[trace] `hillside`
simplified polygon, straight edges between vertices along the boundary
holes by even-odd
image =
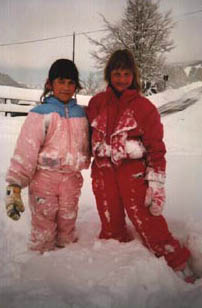
[[[169,88],[173,88],[175,89],[189,84],[193,82],[202,81],[202,60],[197,60],[195,61],[185,62],[168,64],[165,66],[164,71],[165,75],[168,75],[168,80],[166,83],[166,87]]]
[[[11,86],[23,88],[27,87],[26,86],[19,83],[13,79],[8,75],[3,73],[0,73],[0,85]]]

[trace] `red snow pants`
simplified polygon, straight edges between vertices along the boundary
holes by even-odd
[[[54,249],[57,246],[62,247],[71,242],[75,241],[75,224],[77,216],[78,206],[78,202],[83,182],[82,176],[80,172],[65,173],[43,170],[38,170],[29,186],[29,204],[31,212],[32,227],[31,232],[31,242],[30,249],[42,252]]]
[[[169,266],[176,269],[186,262],[190,256],[189,250],[185,247],[181,247],[179,241],[175,239],[169,231],[167,224],[163,216],[152,216],[150,213],[149,208],[144,205],[147,186],[147,181],[144,180],[145,172],[145,166],[141,160],[128,160],[130,161],[125,161],[119,166],[106,167],[98,168],[94,160],[92,167],[92,182],[93,190],[96,200],[97,207],[101,222],[101,227],[100,238],[108,239],[111,238],[121,241],[127,241],[127,233],[125,219],[125,211],[142,239],[144,245],[154,253],[157,257],[164,256]]]

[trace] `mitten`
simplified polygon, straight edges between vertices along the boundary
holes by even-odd
[[[150,213],[155,216],[158,216],[162,214],[163,209],[165,201],[165,193],[164,184],[160,182],[154,181],[148,181],[148,187],[146,193],[145,202],[145,206],[149,207]]]
[[[20,216],[20,212],[24,212],[25,209],[21,198],[21,189],[19,186],[15,185],[8,185],[6,191],[6,196],[5,200],[6,206],[7,215],[14,220],[19,220]]]

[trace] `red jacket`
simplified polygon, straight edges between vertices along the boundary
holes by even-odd
[[[155,106],[146,98],[138,94],[136,90],[126,90],[119,99],[109,86],[107,90],[96,95],[91,99],[87,108],[87,114],[92,130],[92,152],[96,162],[99,167],[110,166],[113,164],[117,165],[121,164],[124,159],[136,159],[141,160],[146,166],[146,179],[164,182],[166,161],[165,158],[166,149],[163,140],[163,127],[160,121],[160,116]]]

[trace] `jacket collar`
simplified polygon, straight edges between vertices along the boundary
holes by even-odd
[[[46,99],[45,97],[44,103],[46,103],[62,107],[69,106],[67,107],[71,107],[77,104],[77,103],[76,99],[73,98],[66,104],[61,101],[53,96],[52,94],[50,97],[49,95]]]
[[[137,91],[128,89],[124,91],[121,97],[117,98],[112,88],[108,87],[106,91],[107,96],[106,99],[106,107],[107,107],[107,104],[116,103],[117,99],[119,103],[123,104],[123,111],[118,121],[116,126],[114,127],[114,131],[112,134],[112,136],[122,133],[122,132],[130,130],[136,128],[137,124],[135,117],[134,111],[130,108],[130,104],[138,95]],[[107,132],[107,120],[108,118],[107,109],[108,108],[104,108],[102,110],[94,120],[91,125],[91,126],[95,128],[99,131],[105,136],[106,136]]]
[[[126,103],[132,99],[133,99],[138,96],[140,95],[138,94],[137,90],[133,89],[129,89],[125,90],[122,94],[118,95],[116,94],[116,90],[115,90],[110,86],[108,86],[106,90],[106,93],[109,95],[115,96],[116,98],[117,99],[123,101],[121,100],[125,101],[122,103]]]

